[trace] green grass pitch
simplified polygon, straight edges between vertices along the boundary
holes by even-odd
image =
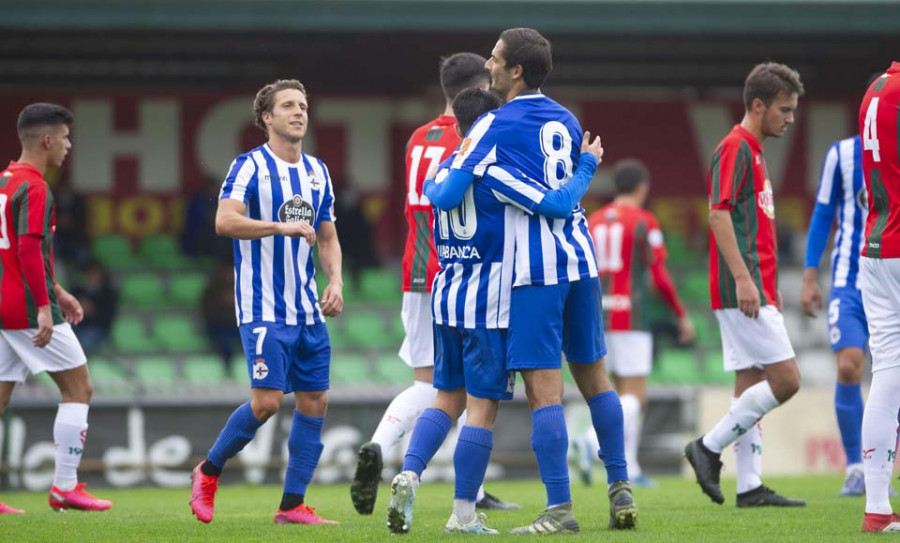
[[[214,522],[205,526],[192,516],[188,506],[189,489],[146,488],[119,490],[94,488],[97,495],[114,501],[114,508],[106,513],[54,512],[47,505],[47,493],[4,492],[0,498],[8,504],[28,510],[25,516],[0,516],[0,541],[57,543],[75,541],[84,543],[165,542],[319,542],[396,541],[400,538],[412,541],[433,541],[466,536],[443,534],[443,526],[450,514],[453,488],[450,484],[425,484],[419,489],[412,533],[405,536],[391,536],[386,529],[384,512],[390,495],[387,483],[381,487],[374,516],[357,516],[349,499],[349,485],[312,486],[307,501],[325,517],[341,521],[340,526],[280,526],[272,522],[282,492],[278,486],[225,485],[219,489]],[[841,478],[837,476],[770,478],[766,481],[780,493],[809,500],[807,508],[738,510],[734,506],[734,479],[722,481],[727,504],[720,506],[710,503],[694,482],[679,478],[663,478],[658,489],[637,489],[636,498],[640,511],[638,530],[631,532],[610,532],[606,529],[608,502],[603,486],[585,487],[574,479],[572,484],[576,515],[581,525],[581,534],[565,537],[566,541],[611,541],[656,542],[689,541],[718,542],[842,542],[872,539],[859,533],[865,498],[839,498]],[[519,502],[524,509],[512,512],[489,512],[488,525],[505,533],[515,526],[529,523],[544,506],[544,492],[538,480],[487,483],[489,491],[505,499]],[[501,535],[493,540],[522,540],[523,536]]]

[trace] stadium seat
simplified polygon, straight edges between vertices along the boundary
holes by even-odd
[[[400,275],[396,270],[390,269],[373,268],[363,270],[360,280],[359,290],[363,299],[373,302],[400,304],[402,297],[400,279]]]
[[[383,349],[394,347],[399,347],[392,336],[386,333],[384,323],[379,313],[356,311],[346,314],[344,325],[348,348]]]
[[[115,361],[102,357],[90,357],[88,361],[88,368],[91,381],[100,393],[120,391],[131,387],[131,383],[122,361]]]
[[[687,274],[683,281],[679,286],[687,303],[691,305],[700,305],[707,306],[710,300],[709,279],[707,270],[701,271],[693,271]]]
[[[703,372],[704,382],[708,384],[718,384],[729,385],[733,383],[733,376],[731,372],[725,372],[723,368],[723,354],[720,349],[709,352],[705,357],[703,364]]]
[[[703,347],[711,349],[718,349],[721,345],[721,334],[717,323],[713,322],[713,319],[709,319],[706,313],[694,316],[695,320],[696,342]]]
[[[169,285],[170,297],[172,301],[180,306],[188,308],[198,308],[207,282],[207,278],[204,274],[195,272],[183,272],[175,275],[171,278]]]
[[[123,307],[134,308],[142,308],[146,309],[164,307],[167,302],[167,298],[164,294],[163,284],[160,278],[154,274],[144,273],[127,275],[121,282],[121,301]]]
[[[139,264],[138,260],[134,256],[130,240],[126,237],[122,235],[104,235],[95,237],[92,241],[92,245],[91,249],[93,256],[105,266],[111,270],[118,271],[137,268]]]
[[[409,385],[413,384],[413,376],[412,371],[399,357],[396,352],[392,351],[383,353],[377,356],[375,362],[375,378],[380,382],[385,384],[398,386]]]
[[[191,383],[215,385],[220,384],[226,380],[226,370],[221,358],[215,355],[196,355],[187,357],[182,364],[182,369],[186,380]]]
[[[245,382],[249,380],[247,362],[244,354],[241,352],[234,355],[231,360],[229,366],[229,377],[234,380],[240,382]]]
[[[184,315],[158,315],[153,323],[154,334],[160,344],[165,348],[171,351],[199,351],[207,349],[208,343],[206,336],[198,332],[192,319]]]
[[[134,366],[135,374],[141,384],[148,387],[157,387],[170,385],[176,382],[177,377],[177,373],[175,365],[171,358],[163,357],[144,357],[136,360]]]
[[[331,377],[336,385],[352,385],[356,386],[373,384],[371,368],[367,357],[358,354],[341,352],[339,351],[333,355],[331,363]]]
[[[141,240],[138,255],[141,262],[146,265],[156,268],[169,270],[183,267],[188,263],[188,259],[182,254],[178,242],[173,235],[163,234],[153,234],[145,236]]]
[[[656,368],[654,370],[655,376],[659,382],[674,384],[694,384],[702,381],[702,377],[701,370],[698,364],[695,352],[690,349],[684,349],[670,348],[662,351],[657,360]]]
[[[120,316],[113,322],[112,333],[112,338],[115,348],[122,353],[144,353],[159,349],[159,344],[156,338],[147,333],[147,329],[143,320],[137,317],[129,316]]]

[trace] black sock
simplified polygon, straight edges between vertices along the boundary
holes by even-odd
[[[220,476],[222,472],[222,468],[217,467],[211,462],[207,459],[202,463],[200,467],[200,471],[207,476],[216,477]]]
[[[295,508],[300,505],[304,503],[304,495],[300,494],[292,493],[283,493],[283,497],[281,502],[280,509],[282,511],[287,511]]]

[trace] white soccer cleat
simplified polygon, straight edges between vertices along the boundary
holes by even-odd
[[[460,522],[455,508],[444,528],[445,533],[458,533],[482,535],[498,535],[499,531],[490,528],[485,525],[486,519],[486,514],[482,513],[476,514],[471,521],[464,523]]]
[[[403,471],[394,478],[391,484],[391,497],[387,514],[387,526],[392,534],[406,534],[411,530],[416,491],[419,484],[419,477],[413,471]]]

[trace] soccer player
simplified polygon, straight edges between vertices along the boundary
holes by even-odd
[[[69,135],[73,117],[70,111],[56,104],[36,103],[23,108],[18,117],[17,130],[22,149],[20,157],[0,173],[0,316],[0,417],[7,406],[16,383],[24,381],[29,374],[48,372],[60,390],[61,399],[53,426],[53,437],[56,450],[54,479],[49,494],[49,507],[58,510],[74,509],[89,511],[102,511],[112,507],[112,502],[94,497],[84,489],[86,483],[78,483],[77,471],[85,445],[89,404],[93,391],[84,353],[71,327],[83,320],[83,310],[77,299],[55,282],[54,275],[53,234],[56,228],[54,199],[43,176],[47,169],[61,167],[71,147]],[[0,514],[25,512],[0,503]]]
[[[603,357],[606,353],[602,330],[601,296],[595,256],[583,208],[578,203],[564,219],[518,212],[515,221],[516,252],[515,257],[516,277],[512,293],[508,345],[508,368],[522,373],[532,414],[532,445],[547,494],[547,507],[532,524],[513,530],[515,534],[571,533],[579,530],[572,508],[567,461],[568,438],[562,404],[561,351],[565,354],[579,390],[587,401],[606,465],[610,508],[609,528],[634,528],[638,516],[628,479],[623,440],[623,419],[621,403],[606,374]],[[549,190],[570,182],[578,155],[577,143],[582,139],[581,125],[569,111],[539,91],[552,66],[550,42],[534,29],[514,28],[503,31],[486,65],[492,74],[492,88],[504,96],[507,104],[481,118],[466,135],[446,182],[458,197],[445,203],[454,208],[461,200],[462,191],[493,164],[517,168],[529,179]]]
[[[453,513],[444,530],[448,532],[493,534],[497,532],[484,526],[484,515],[475,516],[477,490],[483,480],[492,447],[492,428],[500,399],[511,399],[514,377],[506,368],[507,333],[515,242],[511,222],[516,216],[505,204],[530,212],[567,216],[586,190],[602,154],[599,139],[588,146],[589,132],[582,143],[582,160],[571,182],[560,189],[549,191],[523,179],[521,171],[493,166],[474,187],[468,187],[458,207],[438,212],[435,239],[441,267],[436,277],[432,297],[436,345],[435,384],[438,390],[436,401],[417,421],[404,462],[403,471],[392,480],[392,496],[388,511],[388,527],[394,533],[407,533],[411,528],[413,508],[419,477],[446,437],[452,418],[469,408],[469,419],[462,428],[454,457],[456,488]],[[494,93],[471,87],[460,93],[452,104],[459,123],[458,130],[468,130],[479,115],[499,106],[501,102]],[[423,190],[438,209],[457,197],[442,190],[452,162],[452,156],[441,164],[435,183],[429,178]]]
[[[900,408],[900,259],[900,157],[898,153],[898,130],[900,126],[900,62],[893,62],[887,71],[872,83],[862,101],[859,118],[862,146],[862,169],[868,195],[868,214],[859,273],[863,304],[869,327],[872,356],[872,381],[862,421],[862,443],[866,498],[862,532],[900,532],[900,515],[893,512],[889,498],[889,483],[896,454],[897,413]]]
[[[430,201],[423,194],[422,187],[427,173],[447,158],[459,144],[452,104],[454,97],[464,89],[473,87],[488,89],[491,77],[484,66],[485,58],[472,52],[455,53],[441,61],[440,68],[440,81],[445,100],[445,110],[440,116],[416,129],[407,144],[406,157],[407,187],[405,209],[408,226],[408,232],[403,259],[403,297],[401,315],[405,333],[399,356],[413,371],[414,384],[395,397],[386,410],[370,441],[360,447],[355,475],[351,484],[351,499],[358,513],[371,514],[374,508],[383,465],[383,455],[397,444],[413,427],[420,414],[435,400],[437,392],[433,385],[434,350],[430,296],[433,281],[439,266],[432,235],[434,217]],[[478,508],[487,509],[518,509],[518,505],[505,502],[479,488]]]
[[[665,264],[667,254],[662,232],[655,216],[643,207],[650,189],[650,174],[642,162],[627,158],[614,166],[615,201],[590,214],[588,221],[596,252],[598,268],[604,293],[603,304],[605,315],[608,370],[612,373],[621,402],[624,418],[624,438],[629,480],[637,486],[654,487],[656,483],[644,475],[638,462],[638,454],[643,410],[646,400],[646,379],[652,368],[653,339],[643,319],[643,310],[648,268],[658,292],[677,318],[680,342],[690,342],[694,336],[694,327],[679,298]],[[584,481],[590,485],[594,451],[600,447],[594,429],[589,427],[581,443],[580,467]]]
[[[253,104],[256,125],[267,134],[268,143],[236,157],[222,186],[216,220],[217,234],[233,238],[236,285],[236,314],[251,381],[251,399],[233,412],[203,462],[192,471],[191,509],[202,523],[212,521],[218,478],[227,460],[237,454],[254,436],[259,427],[279,410],[285,393],[294,392],[296,406],[288,439],[289,457],[282,500],[275,516],[275,523],[336,524],[319,516],[313,508],[304,504],[304,497],[323,448],[321,438],[327,402],[331,348],[324,318],[338,316],[343,309],[341,251],[334,224],[334,192],[331,178],[323,161],[302,152],[302,142],[308,127],[308,101],[304,86],[296,80],[278,80],[261,88]],[[318,301],[312,246],[317,240],[320,265],[329,282]]]
[[[722,339],[725,371],[735,372],[734,397],[731,408],[712,430],[686,446],[685,454],[695,472],[702,490],[717,504],[725,503],[720,486],[720,452],[734,442],[737,471],[737,506],[803,506],[806,502],[782,497],[761,483],[762,438],[758,422],[763,415],[791,398],[799,390],[800,374],[781,313],[782,298],[777,286],[777,257],[774,202],[772,187],[763,153],[763,141],[769,137],[781,137],[793,122],[799,98],[804,90],[798,73],[783,64],[769,62],[755,66],[746,79],[743,92],[745,116],[716,147],[708,173],[709,219],[711,232],[710,283],[712,309],[719,322]]]

